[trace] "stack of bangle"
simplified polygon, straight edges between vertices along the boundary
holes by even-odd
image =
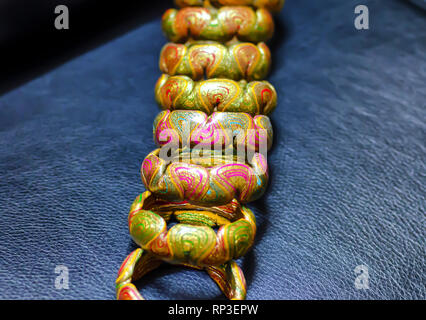
[[[269,71],[271,63],[270,51],[265,43],[273,34],[274,25],[271,13],[278,12],[284,4],[284,0],[174,0],[179,9],[169,9],[164,15],[162,21],[163,31],[171,42],[165,45],[161,51],[159,65],[162,74],[155,87],[155,98],[164,111],[160,112],[154,121],[153,129],[154,141],[159,147],[145,158],[141,167],[141,177],[147,191],[139,195],[132,204],[128,219],[130,235],[140,248],[132,252],[121,265],[116,282],[117,299],[143,299],[133,282],[165,262],[182,265],[206,271],[229,299],[246,299],[246,285],[243,272],[234,260],[244,255],[253,246],[256,230],[256,222],[252,211],[244,205],[261,197],[265,191],[268,179],[267,152],[272,145],[273,131],[268,116],[277,105],[277,95],[273,86],[264,80]],[[168,224],[174,220],[175,224],[168,228]]]

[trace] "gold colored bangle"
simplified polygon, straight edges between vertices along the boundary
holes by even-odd
[[[187,44],[183,44],[169,43],[164,46],[161,52],[159,65],[161,71],[172,76],[175,75],[185,75],[195,80],[201,80],[205,77],[209,79],[212,78],[225,78],[233,80],[240,80],[244,79],[248,81],[264,79],[269,72],[271,61],[269,48],[262,42],[256,45],[249,43],[237,43],[227,46],[217,43],[194,42]]]
[[[246,151],[258,152],[263,147],[264,151],[269,150],[272,144],[273,136],[272,124],[267,116],[259,115],[253,117],[246,113],[236,112],[214,112],[209,117],[206,113],[199,111],[191,111],[181,110],[171,111],[167,110],[159,113],[154,122],[153,129],[154,139],[159,147],[170,144],[177,146],[220,148],[221,151],[231,147]]]
[[[129,228],[131,236],[141,248],[134,251],[127,257],[120,268],[116,282],[117,299],[124,300],[139,300],[143,299],[132,282],[161,265],[163,261],[179,264],[198,269],[205,269],[212,278],[221,288],[229,299],[244,299],[246,292],[246,283],[242,272],[236,263],[232,260],[244,255],[253,243],[256,231],[255,218],[251,210],[234,201],[223,207],[205,208],[210,215],[225,216],[222,221],[217,223],[220,227],[217,233],[209,226],[205,226],[205,220],[199,215],[189,220],[187,216],[183,224],[178,224],[167,231],[166,222],[172,214],[181,215],[191,213],[187,203],[169,203],[157,198],[149,192],[145,192],[136,198],[129,211]],[[149,210],[156,210],[157,214]],[[217,217],[215,221],[221,221]],[[230,222],[227,218],[233,219]]]
[[[220,265],[230,260],[244,255],[253,243],[256,230],[255,218],[251,210],[244,206],[235,205],[233,214],[234,218],[230,221],[224,220],[216,234],[210,225],[206,225],[202,215],[193,215],[190,220],[189,216],[195,211],[188,210],[186,206],[181,203],[177,205],[161,200],[157,200],[157,196],[148,191],[136,198],[131,207],[128,220],[130,234],[135,242],[143,249],[153,254],[160,260],[197,267],[207,267],[211,265]],[[186,214],[185,222],[191,221],[191,224],[185,223],[180,223],[167,230],[167,221],[171,215]],[[213,218],[219,214],[207,211]],[[184,245],[188,240],[192,245]],[[153,207],[156,212],[149,210]]]
[[[175,0],[176,5],[180,7],[197,6],[207,6],[205,7],[213,6],[217,7],[228,6],[252,6],[258,8],[264,8],[269,10],[272,12],[279,12],[284,4],[284,0]]]
[[[257,43],[269,40],[272,36],[274,29],[274,23],[271,15],[269,11],[262,8],[255,10],[249,7],[237,7],[229,6],[218,9],[198,7],[187,7],[179,10],[173,9],[167,10],[163,16],[162,23],[163,30],[171,42],[185,42],[191,38],[195,40],[211,40],[221,42],[226,42],[235,37],[242,41],[253,42]]]
[[[244,80],[238,82],[226,79],[212,79],[196,82],[186,76],[170,76],[163,74],[159,79],[155,87],[155,97],[157,102],[163,109],[176,110],[198,110],[210,114],[215,110],[223,112],[244,112],[253,116],[261,114],[268,115],[275,109],[277,101],[277,95],[273,86],[268,81],[253,81],[248,83]]]
[[[209,206],[226,204],[235,198],[241,203],[245,203],[253,201],[261,197],[266,189],[268,178],[267,163],[263,155],[259,153],[255,153],[251,160],[251,165],[245,162],[231,161],[228,163],[216,165],[211,167],[203,165],[184,162],[169,162],[159,157],[160,149],[156,149],[148,155],[142,163],[141,172],[142,180],[147,190],[169,201],[188,201],[188,203]],[[210,161],[214,158],[206,157]]]
[[[155,258],[155,256],[139,248],[134,251],[125,259],[120,268],[116,282],[117,300],[145,300],[132,282],[138,280],[145,274],[161,265],[162,261]],[[227,298],[231,300],[244,300],[246,296],[246,282],[242,271],[234,260],[230,261],[218,266],[212,265],[204,268],[212,279],[216,282]],[[197,269],[202,268],[191,266],[187,266]]]

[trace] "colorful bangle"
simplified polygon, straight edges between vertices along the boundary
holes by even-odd
[[[183,44],[169,43],[164,46],[161,52],[159,65],[162,72],[171,75],[186,75],[194,80],[198,80],[214,78],[226,78],[234,80],[240,80],[244,79],[248,81],[263,79],[266,77],[269,71],[271,62],[270,52],[267,46],[262,42],[256,45],[249,43],[237,43],[227,46],[217,43],[207,43],[194,42],[187,44]]]
[[[143,162],[141,168],[141,175],[143,183],[148,190],[164,199],[171,201],[187,201],[192,204],[205,205],[209,206],[226,204],[235,198],[241,203],[253,201],[261,197],[266,189],[268,178],[266,158],[260,153],[255,153],[250,162],[250,165],[244,162],[239,162],[237,158],[232,161],[227,161],[223,164],[212,166],[191,163],[192,159],[188,162],[170,161],[166,161],[159,156],[161,149],[156,149],[147,156]],[[207,156],[208,162],[214,158]]]
[[[212,265],[220,265],[230,260],[244,255],[253,243],[256,231],[255,219],[251,210],[243,206],[238,206],[234,214],[236,217],[235,221],[228,222],[220,226],[216,234],[212,228],[203,224],[203,222],[190,224],[180,223],[167,230],[167,221],[170,217],[170,213],[182,210],[186,213],[185,207],[174,206],[168,203],[164,204],[168,213],[164,215],[161,210],[161,206],[156,207],[158,213],[150,210],[150,206],[156,206],[155,196],[148,191],[136,198],[131,207],[129,215],[129,231],[134,241],[143,249],[155,255],[158,259],[173,263],[178,263],[198,267],[204,267]],[[146,206],[145,202],[151,204]]]
[[[128,255],[120,267],[116,281],[116,294],[117,300],[142,300],[144,299],[140,294],[135,286],[131,282],[139,279],[146,274],[161,265],[163,261],[159,259],[149,252],[145,252],[142,249],[138,248]]]
[[[155,89],[155,97],[158,103],[162,108],[173,110],[179,109],[190,110],[200,110],[210,115],[214,110],[225,112],[244,112],[253,115],[268,115],[275,109],[277,101],[277,95],[273,86],[268,81],[255,81],[247,83],[246,81],[237,82],[226,79],[213,79],[196,82],[185,76],[170,76],[163,74],[157,82]]]
[[[249,7],[222,7],[219,9],[196,7],[189,7],[178,10],[174,9],[167,10],[163,16],[162,23],[163,30],[171,42],[185,42],[191,38],[195,40],[210,40],[222,42],[227,42],[236,36],[240,41],[257,42],[266,41],[271,38],[274,30],[274,23],[271,15],[267,9],[261,9],[254,10]]]
[[[158,114],[154,121],[153,130],[155,143],[160,146],[172,144],[178,148],[183,146],[192,147],[196,146],[201,147],[219,147],[224,150],[232,146],[237,149],[240,148],[245,148],[254,152],[259,152],[259,148],[262,143],[264,144],[263,151],[269,150],[272,144],[273,134],[272,126],[267,116],[259,115],[253,117],[246,113],[218,112],[214,112],[209,117],[206,113],[199,111],[181,111],[183,110],[171,111],[167,110]]]
[[[139,248],[130,253],[122,264],[119,270],[116,282],[116,294],[118,300],[145,300],[132,282],[138,280],[145,274],[161,265],[162,261],[149,252],[144,252],[144,250]],[[246,296],[246,282],[242,271],[235,261],[230,261],[218,266],[213,265],[204,268],[210,276],[218,285],[228,299],[235,300],[243,300]],[[199,270],[199,267],[186,265]]]
[[[279,12],[284,4],[284,0],[175,0],[176,5],[180,7],[197,6],[203,6],[207,7],[212,6],[216,7],[229,6],[250,6],[258,8],[264,8],[269,10],[272,12]]]

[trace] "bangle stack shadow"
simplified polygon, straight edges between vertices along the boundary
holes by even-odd
[[[160,148],[153,151],[144,159],[141,169],[142,182],[147,190],[136,198],[130,209],[128,224],[131,237],[140,247],[128,255],[120,267],[116,283],[117,300],[139,300],[143,298],[133,283],[164,262],[205,270],[229,299],[241,300],[246,298],[246,285],[243,272],[234,260],[244,255],[253,246],[256,230],[256,222],[253,213],[245,204],[261,197],[267,187],[268,175],[266,159],[259,145],[265,145],[264,152],[268,151],[272,143],[272,127],[267,115],[276,107],[277,95],[273,86],[265,80],[271,64],[270,52],[265,42],[272,37],[274,25],[271,13],[278,12],[284,4],[284,0],[174,0],[179,9],[169,9],[164,15],[162,21],[163,31],[171,42],[165,45],[161,51],[159,64],[162,74],[155,87],[155,98],[163,110],[155,119],[153,131],[155,141]],[[171,143],[178,146],[170,160],[161,158],[161,147]],[[224,149],[207,151],[194,157],[194,150],[200,146],[210,148],[219,144]],[[242,146],[250,156],[238,157],[235,150]],[[168,229],[168,223],[173,220],[177,222]],[[172,130],[174,135],[167,135]]]

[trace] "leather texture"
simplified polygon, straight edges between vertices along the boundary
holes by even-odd
[[[262,199],[249,205],[257,216],[258,230],[254,248],[239,261],[247,280],[247,299],[425,299],[425,157],[426,119],[425,62],[426,42],[425,13],[404,1],[390,0],[363,1],[370,9],[370,30],[359,31],[354,28],[354,9],[359,1],[322,0],[288,1],[276,20],[276,33],[270,45],[273,59],[272,71],[268,79],[277,88],[278,106],[271,116],[274,132],[274,145],[268,156],[271,175],[269,188]],[[151,125],[159,110],[154,99],[154,85],[159,76],[158,61],[160,50],[167,41],[161,31],[161,16],[111,41],[76,58],[0,97],[0,299],[115,299],[114,281],[123,259],[136,247],[128,234],[127,215],[133,199],[144,190],[139,173],[142,159],[155,148]],[[136,283],[146,299],[223,299],[221,292],[205,272],[165,265]],[[55,268],[58,264],[69,267],[69,290],[55,290]],[[355,289],[355,267],[362,264],[369,267],[369,290]]]

